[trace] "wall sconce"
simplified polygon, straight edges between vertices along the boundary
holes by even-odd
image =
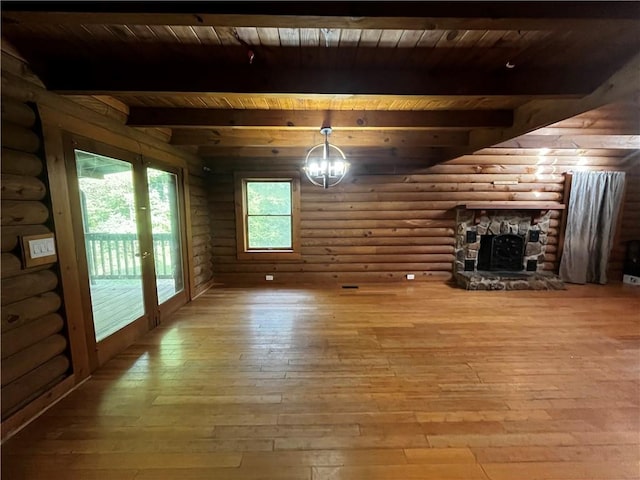
[[[328,138],[332,131],[332,127],[324,127],[319,131],[325,136],[324,143],[315,146],[310,149],[306,157],[303,169],[307,177],[312,184],[325,188],[325,189],[336,185],[343,179],[347,172],[349,164],[343,151],[339,148],[329,143]],[[338,153],[331,154],[332,149]]]

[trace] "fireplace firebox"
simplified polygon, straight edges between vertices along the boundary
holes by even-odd
[[[565,286],[560,278],[547,268],[547,247],[551,230],[552,214],[550,209],[524,208],[520,209],[489,208],[484,206],[469,208],[461,207],[456,210],[456,235],[454,269],[454,274],[457,284],[469,290],[514,290],[529,289],[536,290],[561,289]]]
[[[477,269],[487,271],[509,271],[513,272],[522,271],[524,267],[523,257],[524,253],[524,237],[519,235],[511,234],[502,234],[500,235],[482,235],[480,239],[480,248],[478,254],[478,260]]]

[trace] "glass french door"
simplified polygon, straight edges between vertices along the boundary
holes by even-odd
[[[146,314],[143,288],[142,261],[146,253],[140,253],[140,241],[136,208],[133,165],[125,161],[76,149],[75,160],[79,188],[83,230],[89,281],[95,339],[98,343]]]
[[[163,316],[186,302],[181,210],[182,205],[180,172],[163,165],[146,162],[131,153],[91,142],[73,141],[73,169],[77,183],[71,194],[75,199],[74,226],[79,247],[83,247],[84,252],[78,252],[81,275],[85,280],[84,310],[92,321],[87,331],[94,337],[87,340],[95,346],[92,366],[97,367],[141,334],[157,325]]]
[[[179,176],[175,173],[151,167],[146,168],[151,221],[151,230],[153,242],[153,251],[155,270],[155,280],[158,303],[163,304],[179,293],[184,291],[184,276],[180,220]]]
[[[162,304],[178,293],[184,290],[184,276],[182,266],[182,245],[180,233],[180,222],[178,188],[178,174],[154,168],[147,168],[147,180],[151,218],[151,232],[153,239],[153,251],[156,279],[156,293],[158,297],[158,303]]]

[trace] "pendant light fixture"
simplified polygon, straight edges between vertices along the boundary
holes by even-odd
[[[310,149],[306,157],[303,169],[307,177],[312,184],[325,188],[325,189],[336,185],[341,182],[348,170],[349,164],[343,151],[336,146],[329,143],[328,138],[332,131],[332,127],[322,127],[320,131],[324,136],[324,143],[316,145]]]

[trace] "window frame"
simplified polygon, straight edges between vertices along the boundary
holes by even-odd
[[[281,172],[235,172],[234,177],[237,257],[238,260],[262,261],[297,261],[301,259],[300,246],[300,177],[299,172],[289,171]],[[280,182],[289,182],[291,186],[291,209],[292,247],[284,249],[248,249],[247,182],[267,182],[269,181]]]

